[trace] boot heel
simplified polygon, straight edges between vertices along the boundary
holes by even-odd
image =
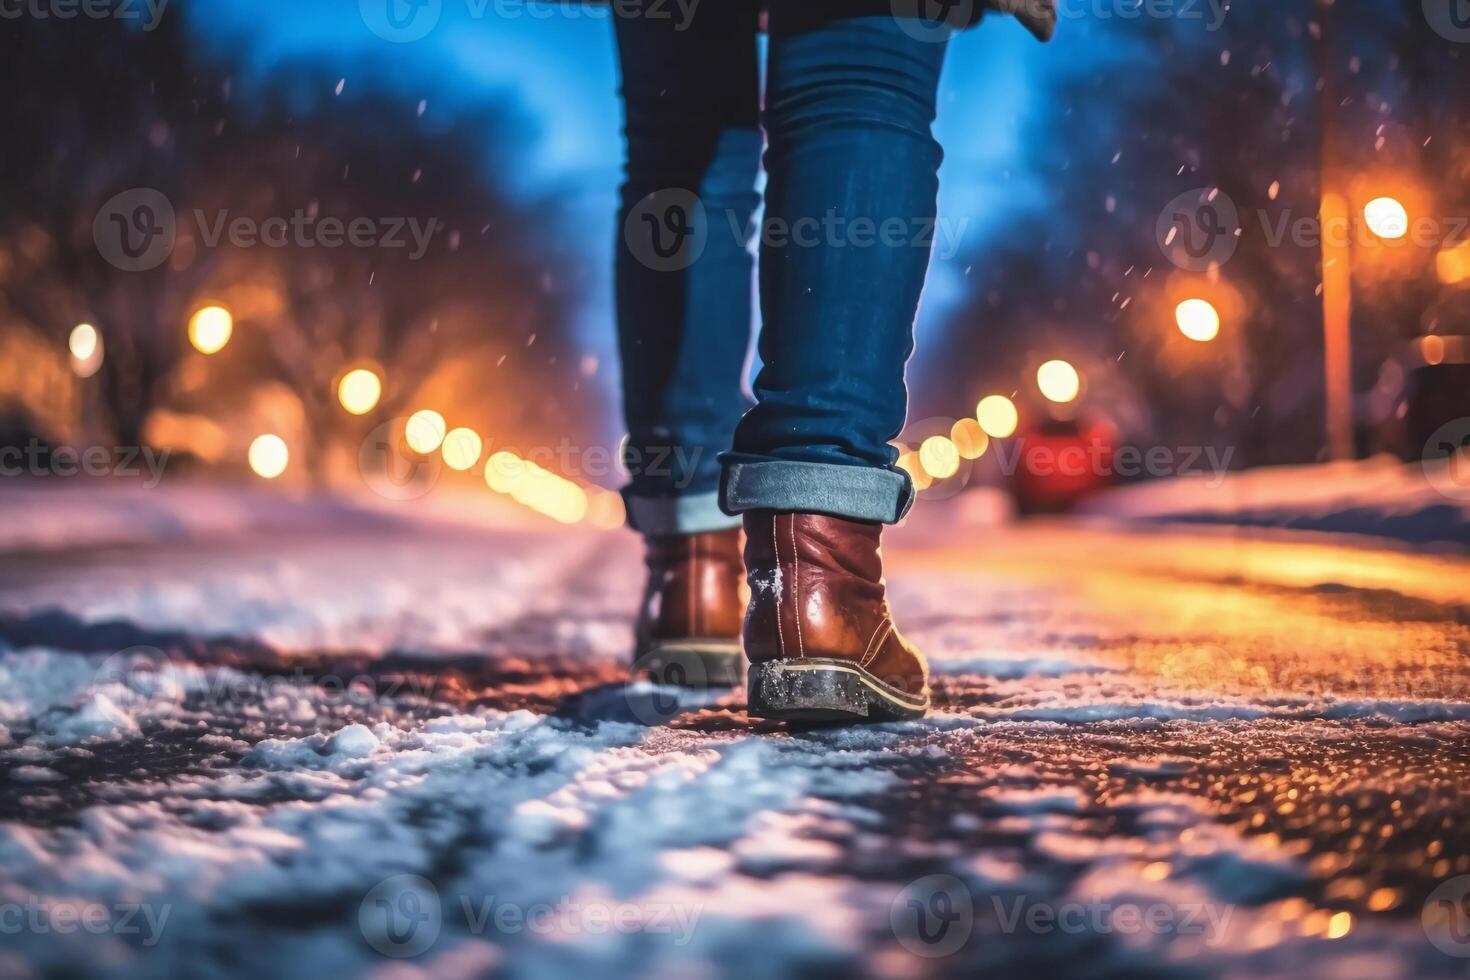
[[[751,665],[748,674],[748,714],[775,720],[813,721],[863,721],[868,719],[868,697],[856,672],[852,669],[802,661],[784,661]]]
[[[727,688],[739,685],[744,660],[739,644],[732,642],[684,640],[654,643],[643,650],[635,661],[631,673],[634,678],[646,678],[658,684],[699,689]]]
[[[828,722],[857,722],[921,718],[928,708],[928,697],[914,698],[893,689],[862,669],[839,661],[808,658],[766,662],[750,666],[748,674],[748,714],[774,720]]]

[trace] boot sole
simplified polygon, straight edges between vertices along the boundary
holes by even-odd
[[[633,678],[646,678],[658,684],[698,689],[735,687],[741,682],[744,664],[740,643],[735,641],[701,640],[679,640],[654,643],[640,651],[630,672]]]
[[[772,720],[842,723],[847,722],[875,722],[916,719],[925,716],[931,703],[927,693],[921,699],[905,694],[865,670],[847,662],[817,658],[802,658],[751,665],[748,675],[748,714]]]

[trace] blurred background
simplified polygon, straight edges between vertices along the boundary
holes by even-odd
[[[169,475],[415,499],[430,485],[501,497],[565,522],[618,523],[616,448],[621,437],[609,282],[621,147],[610,14],[602,7],[514,2],[320,3],[129,0],[92,5],[106,16],[7,16],[0,28],[4,151],[0,155],[0,443],[41,462],[59,446],[167,449]],[[1470,414],[1470,127],[1470,29],[1452,3],[1292,0],[1272,4],[1071,2],[1049,46],[999,16],[955,37],[941,92],[942,220],[910,375],[914,393],[900,461],[932,497],[976,485],[1006,486],[1024,510],[1063,510],[1106,484],[1182,473],[1190,459],[1222,469],[1438,452],[1436,431]],[[1031,464],[1025,443],[1052,451],[1079,446],[1094,460],[1139,459],[1140,465],[1091,465],[1071,476]]]

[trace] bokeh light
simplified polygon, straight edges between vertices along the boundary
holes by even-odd
[[[616,503],[606,498],[618,496],[599,489],[594,490],[595,500],[579,485],[511,452],[502,450],[492,454],[485,464],[484,475],[487,485],[496,492],[506,494],[523,506],[563,523],[574,524],[591,515],[597,526],[614,527],[623,521],[623,513],[620,499]]]
[[[72,357],[79,361],[89,361],[97,352],[100,342],[99,334],[94,326],[88,323],[82,323],[75,326],[69,336],[68,346]]]
[[[1176,308],[1175,319],[1179,330],[1188,339],[1199,342],[1207,342],[1217,338],[1221,322],[1219,314],[1215,307],[1205,299],[1193,298],[1180,302]]]
[[[927,474],[936,479],[946,479],[954,475],[959,469],[961,457],[954,443],[944,435],[935,435],[925,439],[919,449],[919,463]]]
[[[516,455],[508,451],[497,451],[487,460],[484,470],[485,479],[489,487],[496,492],[508,494],[522,474],[526,464]]]
[[[71,356],[71,366],[74,373],[81,378],[89,378],[99,371],[104,359],[104,349],[101,335],[95,326],[89,323],[80,323],[73,328],[68,337],[68,345]]]
[[[1470,281],[1470,241],[1468,241],[1439,252],[1436,258],[1436,268],[1439,280],[1446,285],[1459,285]]]
[[[1075,400],[1080,392],[1081,380],[1077,370],[1067,361],[1055,359],[1043,363],[1037,370],[1037,384],[1044,397],[1056,403],[1066,403]]]
[[[251,443],[248,452],[248,462],[251,469],[258,475],[266,479],[276,479],[286,470],[289,460],[289,450],[283,439],[276,435],[267,433],[259,436]]]
[[[950,438],[962,459],[973,460],[981,458],[988,448],[989,438],[975,418],[963,418],[956,421],[951,429]]]
[[[410,416],[405,425],[405,440],[412,451],[422,454],[430,454],[437,450],[445,439],[447,428],[446,419],[439,413],[431,409],[421,409]]]
[[[458,427],[448,432],[443,439],[441,450],[445,464],[452,469],[459,471],[467,471],[477,463],[482,453],[482,441],[478,433],[468,427]]]
[[[1408,214],[1403,204],[1391,197],[1378,197],[1368,202],[1364,208],[1364,218],[1369,229],[1378,237],[1391,240],[1404,237],[1408,230]]]
[[[917,452],[905,451],[898,458],[896,465],[908,473],[916,491],[925,491],[933,484],[933,478],[922,468]]]
[[[977,406],[976,419],[982,430],[991,438],[1006,438],[1015,432],[1019,422],[1018,410],[1011,399],[1002,395],[990,395],[981,399]]]
[[[623,527],[626,522],[625,506],[621,495],[616,492],[595,488],[590,491],[587,520],[598,528],[611,529]]]
[[[79,378],[89,378],[98,372],[104,360],[104,348],[102,336],[95,326],[89,323],[82,323],[75,326],[70,333],[68,339],[72,370]]]
[[[382,382],[378,375],[370,369],[360,368],[347,372],[340,381],[338,388],[338,397],[341,404],[350,414],[361,415],[372,410],[379,402],[382,392]]]
[[[194,313],[188,324],[188,337],[194,348],[207,355],[213,354],[225,347],[233,334],[233,315],[226,309],[219,306],[206,306]]]

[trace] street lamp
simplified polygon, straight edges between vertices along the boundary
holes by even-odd
[[[276,479],[286,470],[289,460],[289,450],[286,443],[278,435],[266,433],[259,436],[250,444],[247,456],[250,468],[259,476],[265,479]]]
[[[89,323],[80,323],[73,328],[68,337],[68,347],[72,360],[72,369],[77,376],[83,378],[91,377],[100,369],[103,359],[103,345],[100,333],[95,326]]]
[[[1457,285],[1470,281],[1470,242],[1466,242],[1441,251],[1436,255],[1436,269],[1440,282],[1446,285]]]
[[[918,455],[920,465],[928,474],[936,479],[947,479],[959,471],[961,457],[957,447],[947,436],[935,435],[924,440],[920,447]]]
[[[376,373],[366,368],[359,368],[347,372],[339,382],[338,395],[340,403],[346,411],[354,415],[363,415],[370,411],[377,405],[382,393],[382,381]]]
[[[1203,343],[1214,340],[1219,334],[1221,319],[1219,313],[1213,305],[1205,299],[1192,298],[1181,301],[1177,306],[1175,312],[1175,321],[1181,333],[1190,340]]]
[[[406,422],[405,431],[405,438],[410,448],[415,452],[426,455],[437,450],[444,440],[446,433],[446,421],[440,413],[431,409],[422,409],[413,413]]]
[[[972,460],[982,457],[988,448],[990,439],[976,418],[963,418],[956,421],[951,428],[949,438],[962,458]]]
[[[1019,422],[1018,411],[1010,398],[999,394],[983,397],[977,406],[976,418],[983,431],[991,438],[1007,438],[1015,432]]]
[[[213,306],[202,307],[192,315],[188,325],[188,336],[192,345],[203,354],[210,355],[216,353],[228,343],[233,331],[233,317],[230,311],[220,306]]]
[[[1408,214],[1403,204],[1394,198],[1385,196],[1373,199],[1366,204],[1363,211],[1365,221],[1369,230],[1379,237],[1388,240],[1396,240],[1404,237],[1408,230]]]
[[[456,471],[468,471],[479,459],[483,449],[483,443],[478,433],[467,427],[458,427],[447,433],[440,448],[445,464]]]
[[[1037,384],[1044,397],[1053,402],[1061,404],[1074,401],[1080,392],[1081,380],[1077,370],[1067,361],[1057,359],[1045,362],[1037,370]]]

